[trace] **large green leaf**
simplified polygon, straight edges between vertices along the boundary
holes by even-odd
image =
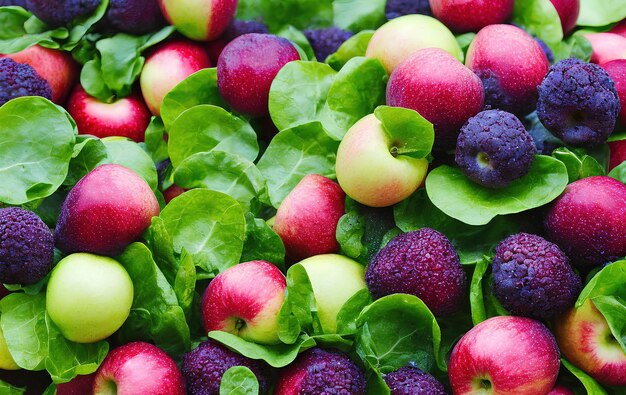
[[[580,0],[580,11],[577,23],[584,26],[604,26],[614,22],[616,22],[626,18],[626,9],[623,0]]]

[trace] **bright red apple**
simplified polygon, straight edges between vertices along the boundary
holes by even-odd
[[[89,252],[102,255],[118,255],[129,244],[138,238],[151,223],[151,218],[159,214],[159,207],[156,197],[146,182],[134,172],[122,166],[114,164],[105,164],[97,167],[80,180],[71,190],[63,204],[55,232],[56,247],[67,253],[76,252]]]
[[[93,395],[130,394],[175,395],[186,395],[183,376],[175,362],[167,353],[155,346],[144,342],[133,342],[119,347],[109,352],[97,372],[94,380]]]
[[[614,82],[620,101],[621,108],[619,116],[619,119],[622,125],[626,127],[626,59],[620,59],[618,60],[614,60],[603,64],[602,66]]]
[[[176,27],[178,31],[190,39],[198,41],[209,41],[218,37],[227,27],[233,18],[237,7],[237,0],[159,0],[162,12],[168,22]]]
[[[591,33],[583,35],[590,41],[593,50],[591,58],[591,62],[603,65],[613,60],[622,59],[626,59],[626,38],[617,34],[611,33]]]
[[[514,6],[514,0],[429,0],[430,6],[434,16],[443,23],[455,33],[463,33],[473,31],[477,31],[486,26],[493,24],[498,24],[507,22],[512,15]]]
[[[111,103],[102,102],[86,93],[79,84],[68,99],[67,110],[76,122],[80,134],[88,134],[101,138],[113,136],[120,136],[129,138],[137,142],[143,142],[145,131],[149,124],[152,115],[140,95],[135,93],[127,97],[115,100]]]
[[[561,23],[564,36],[567,35],[576,25],[580,9],[580,0],[550,0],[557,12],[559,16]]]
[[[470,394],[503,394],[532,395],[547,394],[554,386],[558,375],[560,364],[559,350],[553,336],[545,325],[538,321],[529,318],[510,316],[497,316],[482,322],[474,327],[461,338],[452,351],[448,367],[448,372],[453,393],[457,395]]]
[[[277,267],[267,261],[251,261],[234,266],[217,275],[209,284],[202,298],[202,315],[205,328],[207,332],[219,330],[235,334],[246,340],[264,344],[279,344],[277,317],[285,298],[286,282],[285,277]]]

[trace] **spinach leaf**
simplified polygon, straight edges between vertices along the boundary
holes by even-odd
[[[237,16],[240,19],[262,19],[269,27],[270,31],[277,31],[285,25],[290,24],[299,29],[325,27],[332,25],[333,10],[332,7],[332,0],[240,0],[238,5]]]
[[[173,241],[171,236],[167,230],[164,221],[161,217],[152,217],[150,226],[144,234],[144,238],[153,255],[155,262],[170,284],[174,284],[180,267],[179,260],[174,251]]]
[[[145,180],[152,190],[156,190],[158,185],[158,178],[156,168],[154,163],[148,154],[135,141],[120,137],[109,137],[102,140],[107,150],[108,156],[107,163],[111,163],[121,165],[133,171],[138,175]]]
[[[109,4],[109,0],[101,0],[98,6],[91,15],[82,16],[75,19],[69,33],[69,37],[63,43],[62,48],[69,51],[75,48],[86,33],[99,21],[103,18],[107,10]]]
[[[554,158],[541,155],[537,155],[528,174],[521,178],[512,182],[509,186],[501,189],[491,189],[483,187],[471,181],[457,168],[443,165],[431,171],[426,180],[426,189],[429,197],[435,206],[448,215],[469,225],[481,225],[486,224],[496,216],[520,212],[541,206],[553,200],[561,194],[567,185],[568,181],[567,169],[563,163]]]
[[[191,311],[195,295],[196,277],[196,270],[192,257],[183,249],[181,254],[179,268],[173,283],[170,283],[173,287],[179,304],[187,319],[191,318],[192,312]]]
[[[108,156],[107,149],[101,140],[90,136],[77,136],[76,143],[73,149],[72,158],[69,164],[68,174],[62,185],[72,186],[96,167],[101,164],[106,163]]]
[[[266,221],[260,218],[256,218],[252,212],[245,215],[246,223],[246,237],[244,243],[242,255],[240,261],[245,262],[255,260],[264,260],[272,263],[284,271],[285,267],[284,263],[285,259],[285,248],[281,238],[273,230]]]
[[[341,45],[336,52],[330,55],[325,61],[328,64],[335,70],[339,70],[352,58],[360,56],[365,56],[367,47],[374,33],[374,30],[363,30],[351,37],[343,43]]]
[[[586,390],[588,395],[607,395],[607,393],[593,378],[583,371],[575,366],[565,359],[561,357],[561,362],[564,367],[571,373],[582,383]]]
[[[158,163],[165,160],[169,157],[167,142],[165,139],[166,133],[165,128],[161,119],[161,118],[153,116],[145,132],[145,148],[155,163]]]
[[[612,169],[608,174],[608,176],[609,176],[622,182],[622,183],[626,183],[626,160],[619,165]]]
[[[56,191],[66,178],[75,142],[74,129],[65,112],[47,99],[40,97],[21,97],[8,102],[0,108],[0,185],[0,201],[9,204],[19,205],[49,196]]]
[[[344,303],[337,315],[337,334],[350,335],[357,333],[357,320],[363,309],[372,303],[371,295],[368,289],[364,288],[356,293]]]
[[[233,366],[225,372],[221,379],[219,391],[219,395],[258,395],[259,391],[259,383],[254,373],[248,368],[244,366]]]
[[[610,296],[598,296],[591,299],[596,308],[597,308],[607,321],[610,328],[611,332],[624,351],[626,353],[626,301],[620,297]]]
[[[228,195],[219,192],[203,189],[194,189],[183,194],[171,201],[160,214],[165,227],[172,238],[175,252],[180,253],[184,247],[193,258],[195,264],[213,276],[226,269],[240,262],[245,236],[245,219],[241,205]]]
[[[475,266],[470,285],[470,300],[472,321],[475,326],[488,318],[483,295],[483,279],[490,265],[490,261],[487,259],[481,259]]]
[[[298,51],[302,60],[315,60],[315,55],[313,50],[308,40],[303,32],[291,25],[287,25],[280,30],[275,33],[276,35],[287,39],[291,41]]]
[[[33,45],[39,44],[49,48],[59,48],[59,44],[54,40],[62,40],[68,37],[69,34],[67,28],[59,28],[48,31],[29,32],[26,28],[32,15],[31,13],[20,7],[0,7],[0,54],[9,54],[21,51]]]
[[[19,388],[1,380],[0,381],[0,393],[7,395],[20,395],[25,393],[26,389],[24,388]]]
[[[287,291],[286,296],[278,316],[279,332],[278,334],[281,341],[287,344],[293,344],[298,340],[301,332],[304,332],[310,335],[319,334],[323,334],[323,332],[318,314],[318,309],[312,286],[307,273],[303,266],[299,264],[295,264],[288,269],[286,278],[287,282]]]
[[[336,0],[333,2],[334,20],[334,24],[340,28],[357,32],[368,29],[375,30],[387,21],[385,14],[385,10],[386,0]]]
[[[607,265],[604,268],[594,275],[592,279],[587,283],[576,301],[575,307],[578,308],[588,299],[600,296],[616,296],[626,300],[626,287],[623,286],[626,282],[626,260],[621,260]]]
[[[622,0],[580,0],[580,11],[577,23],[578,25],[587,26],[604,26],[614,22],[616,22],[626,18],[626,9]]]
[[[569,180],[570,183],[583,178],[600,175],[605,175],[606,171],[594,157],[586,154],[584,151],[578,150],[573,151],[565,147],[561,147],[553,151],[552,156],[564,163],[567,169]]]
[[[523,1],[515,1],[513,17],[513,22],[528,32],[544,41],[553,51],[558,48],[563,38],[563,32],[559,16],[554,6],[550,0],[525,0]]]
[[[413,110],[397,107],[381,106],[376,109],[374,113],[376,117],[382,124],[384,130],[390,140],[402,143],[394,143],[394,149],[398,155],[406,155],[416,159],[421,159],[430,154],[434,141],[434,125]]]

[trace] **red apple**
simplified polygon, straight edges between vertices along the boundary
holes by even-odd
[[[557,385],[547,394],[550,395],[575,395],[575,393],[570,389],[564,386],[558,385]]]
[[[559,16],[561,23],[564,36],[567,35],[576,25],[580,9],[580,0],[550,0],[557,12]]]
[[[482,322],[465,334],[455,346],[450,357],[448,372],[453,393],[457,395],[468,394],[502,394],[533,395],[546,394],[554,387],[560,367],[559,350],[552,334],[541,322],[529,318],[510,316],[497,316]]]
[[[237,0],[159,0],[160,7],[167,21],[176,27],[178,31],[190,39],[198,41],[209,41],[218,37],[227,27],[233,18],[237,7]]]
[[[128,394],[175,395],[185,395],[185,385],[183,377],[175,362],[167,353],[155,346],[144,342],[133,342],[119,347],[111,351],[104,360],[97,372],[94,380],[93,395]]]
[[[345,211],[345,194],[337,183],[320,175],[312,174],[304,177],[282,202],[277,212],[273,228],[283,241],[288,256],[292,259],[297,261],[315,255],[333,253],[339,251],[339,245],[336,239],[336,233],[337,223]]]
[[[549,63],[545,53],[535,39],[523,30],[511,25],[490,25],[480,30],[468,49],[466,60],[466,65],[481,78],[485,92],[485,105],[513,113],[519,116],[525,115],[535,109],[538,96],[538,88],[549,70]]]
[[[609,32],[612,33],[620,35],[626,38],[626,19],[625,19],[615,25]]]
[[[299,53],[290,41],[284,38],[268,34],[249,33],[238,37],[229,43],[220,54],[217,68],[218,72],[217,81],[219,90],[227,103],[238,112],[256,116],[262,116],[269,114],[268,105],[269,91],[273,80],[282,67],[290,61],[300,60]]]
[[[66,383],[56,385],[56,395],[82,395],[93,394],[93,385],[95,377],[95,372],[88,375],[80,375],[76,377],[70,381]]]
[[[279,344],[277,317],[285,298],[286,282],[285,277],[277,267],[267,261],[251,261],[234,266],[217,275],[209,284],[202,298],[202,315],[205,328],[207,332],[219,330],[235,334],[246,340],[264,344]]]
[[[163,192],[163,196],[166,204],[170,202],[173,199],[179,196],[188,190],[175,184],[173,184]]]
[[[0,57],[8,57],[19,63],[23,63],[28,64],[34,68],[37,73],[49,83],[52,91],[52,101],[58,104],[64,104],[66,98],[76,82],[79,74],[79,68],[69,52],[50,49],[35,45],[14,54],[0,55]]]
[[[597,176],[586,178],[576,181],[568,186],[562,195],[553,203],[546,216],[544,222],[548,239],[556,243],[572,260],[573,265],[583,270],[587,270],[626,255],[626,185],[608,176]]]
[[[602,65],[613,60],[622,59],[626,59],[626,38],[617,34],[611,33],[591,33],[583,35],[590,41],[593,50],[590,62]]]
[[[626,59],[621,59],[617,60],[614,60],[603,64],[602,66],[614,82],[620,101],[621,108],[619,116],[619,119],[623,126],[626,126]]]
[[[123,136],[138,142],[144,142],[144,133],[150,122],[151,114],[141,96],[135,93],[127,97],[116,100],[111,103],[102,102],[86,93],[79,84],[68,99],[67,110],[76,122],[80,134],[88,134],[101,138],[113,136]]]
[[[587,300],[578,308],[573,308],[555,321],[554,330],[559,346],[565,358],[604,385],[617,386],[626,386],[626,354],[612,334],[606,320],[593,304],[592,300]]]
[[[63,204],[55,232],[55,240],[58,248],[67,253],[76,252],[89,252],[102,255],[118,255],[129,244],[138,238],[151,223],[151,218],[159,214],[159,207],[156,197],[146,182],[134,172],[122,166],[114,164],[107,164],[97,167],[80,180],[69,193]]]
[[[443,23],[455,33],[461,33],[473,31],[477,31],[486,26],[493,24],[506,23],[512,15],[514,6],[514,0],[429,0],[430,6],[434,16]]]
[[[160,115],[160,109],[163,97],[180,82],[190,75],[202,69],[212,67],[207,53],[201,45],[188,40],[172,40],[161,44],[151,51],[147,58],[140,77],[141,90],[146,103],[153,115]]]
[[[469,69],[447,52],[438,48],[427,48],[416,52],[398,66],[391,74],[387,88],[387,105],[408,108],[414,110],[435,125],[435,147],[439,149],[446,149],[454,147],[460,129],[467,120],[482,110],[484,98],[483,87],[479,78]]]
[[[625,140],[621,140],[608,143],[610,150],[609,171],[619,165],[626,160],[626,138]]]

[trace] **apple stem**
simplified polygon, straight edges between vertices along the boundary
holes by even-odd
[[[395,147],[392,147],[390,151],[391,154],[395,159],[398,155],[398,148],[394,146]]]

